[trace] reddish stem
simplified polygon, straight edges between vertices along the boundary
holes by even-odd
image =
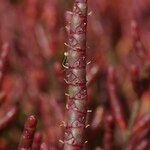
[[[132,65],[131,70],[131,79],[133,88],[139,98],[141,98],[141,97],[145,91],[149,88],[149,82],[148,84],[149,80],[148,78],[142,78],[140,75],[140,70],[136,65]]]
[[[136,21],[132,21],[131,27],[132,31],[133,43],[133,47],[135,51],[135,52],[139,58],[140,57],[142,59],[144,59],[145,58],[146,50],[141,40],[140,35],[140,31]]]
[[[110,150],[114,149],[114,143],[113,145],[114,141],[113,138],[114,140],[114,119],[112,115],[110,114],[112,113],[106,113],[105,116],[105,127],[104,125],[105,130],[104,137],[104,142],[103,140],[104,144],[104,150]]]
[[[136,134],[142,130],[149,127],[150,125],[150,114],[148,114],[150,113],[146,114],[139,119],[136,123],[133,128],[133,134]]]
[[[0,131],[1,131],[7,127],[15,120],[18,113],[18,108],[16,105],[9,108],[9,109],[4,116],[0,118]]]
[[[148,127],[141,130],[142,131],[135,133],[137,134],[133,134],[131,139],[128,145],[127,150],[134,150],[138,148],[136,147],[141,147],[142,146],[143,147],[142,145],[144,145],[144,147],[145,148],[146,147],[147,149],[147,140],[149,143],[149,139],[150,127]],[[143,142],[146,144],[142,144]],[[142,148],[141,150],[143,150]]]
[[[33,140],[36,127],[37,123],[37,118],[36,120],[35,116],[31,115],[31,117],[30,115],[25,123],[24,129],[22,134],[18,149],[19,150],[27,150],[31,149],[32,144]]]
[[[110,102],[113,113],[116,120],[116,121],[120,127],[120,128],[125,129],[127,128],[127,124],[125,118],[123,109],[122,104],[119,99],[117,93],[117,89],[116,85],[117,85],[116,83],[117,81],[114,68],[110,67],[108,71],[108,90],[110,98]]]
[[[38,133],[35,133],[33,142],[32,146],[32,150],[40,150],[40,148],[42,140],[42,134],[40,132],[36,132]]]
[[[83,148],[84,144],[84,138],[85,126],[87,110],[87,97],[86,76],[86,37],[87,15],[87,0],[75,0],[73,10],[72,16],[70,24],[69,38],[68,49],[68,66],[67,75],[68,87],[68,91],[67,114],[67,121],[65,135],[64,150],[80,150]]]
[[[4,66],[8,53],[9,49],[9,47],[8,43],[4,43],[2,46],[1,52],[2,51],[0,55],[0,86],[2,81],[3,76]]]

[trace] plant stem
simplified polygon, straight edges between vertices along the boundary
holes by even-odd
[[[31,115],[31,117],[30,115],[25,123],[24,129],[22,134],[18,149],[19,150],[27,150],[31,149],[33,140],[34,139],[34,135],[37,123],[37,118],[36,120],[35,116]]]
[[[87,108],[87,97],[86,76],[86,38],[87,16],[87,0],[75,0],[73,9],[72,18],[70,24],[69,38],[68,51],[68,68],[67,72],[68,90],[67,114],[67,121],[65,135],[64,150],[79,150],[83,149],[84,143],[84,137],[85,127]]]

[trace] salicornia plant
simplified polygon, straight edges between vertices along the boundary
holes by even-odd
[[[84,139],[84,135],[86,123],[87,105],[87,97],[86,76],[86,42],[87,38],[86,38],[87,16],[87,0],[75,0],[73,8],[73,11],[71,15],[70,23],[68,23],[68,31],[69,41],[67,45],[68,45],[68,58],[66,78],[68,85],[68,99],[66,107],[67,109],[67,119],[65,135],[64,148],[64,150],[78,149],[79,150],[83,149],[84,143],[85,143]]]

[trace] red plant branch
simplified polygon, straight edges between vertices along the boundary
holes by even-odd
[[[149,127],[150,125],[150,114],[148,114],[150,113],[146,114],[139,119],[138,120],[134,126],[133,129],[133,133],[136,134],[136,133],[141,131],[142,130]]]
[[[42,134],[40,132],[36,132],[38,133],[35,133],[33,142],[32,146],[32,150],[40,150],[40,148],[42,140]]]
[[[7,54],[8,56],[9,47],[8,43],[4,43],[2,46],[1,51],[2,51],[0,55],[0,84],[1,84],[3,76],[4,64],[6,60]]]
[[[87,108],[87,97],[86,76],[86,37],[87,15],[87,0],[75,0],[73,9],[72,18],[70,24],[69,38],[68,51],[68,68],[67,73],[68,91],[67,114],[67,124],[65,134],[64,150],[69,150],[73,149],[80,150],[83,148],[84,144],[84,138],[85,127]]]
[[[128,145],[127,150],[137,150],[138,147],[142,149],[139,150],[146,150],[146,148],[148,149],[149,144],[149,140],[150,126],[146,127],[148,128],[144,128],[139,131],[135,133],[133,132],[131,140],[130,140]],[[136,123],[139,124],[139,122]]]
[[[113,143],[114,139],[113,141],[114,137],[114,119],[112,115],[110,115],[112,114],[107,112],[105,115],[105,123],[104,121],[105,124],[104,129],[105,127],[104,139],[103,143],[104,141],[104,150],[110,150],[114,149],[114,141]]]
[[[149,87],[149,80],[150,80],[148,76],[147,78],[141,77],[139,68],[135,65],[132,65],[131,70],[131,79],[133,88],[139,98],[143,95],[143,94]]]
[[[141,42],[140,31],[136,21],[132,21],[131,27],[132,29],[133,45],[134,50],[137,56],[141,58],[141,59],[145,58],[146,50],[142,41]]]
[[[117,81],[114,68],[112,67],[110,67],[108,71],[108,80],[107,78],[108,82],[107,80],[108,84],[108,90],[110,98],[110,103],[114,116],[116,121],[120,127],[120,128],[125,129],[127,128],[127,124],[125,118],[123,109],[122,104],[119,99],[117,93],[117,86],[116,88],[117,83],[116,83]]]
[[[35,128],[36,130],[37,118],[36,120],[35,116],[31,115],[32,116],[29,116],[25,124],[23,132],[21,138],[19,145],[18,150],[27,150],[31,149],[32,143],[34,138]]]
[[[15,119],[18,113],[18,108],[15,104],[15,106],[10,106],[10,107],[7,111],[3,117],[0,117],[0,131],[4,130],[4,129],[10,125]]]

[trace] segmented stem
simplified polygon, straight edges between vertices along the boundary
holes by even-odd
[[[72,18],[70,24],[68,50],[68,68],[67,72],[68,90],[67,114],[67,121],[65,135],[64,150],[80,150],[83,148],[84,142],[85,142],[83,138],[84,138],[85,125],[87,108],[86,104],[87,102],[87,97],[86,76],[86,38],[87,16],[87,0],[75,0],[73,9]]]

